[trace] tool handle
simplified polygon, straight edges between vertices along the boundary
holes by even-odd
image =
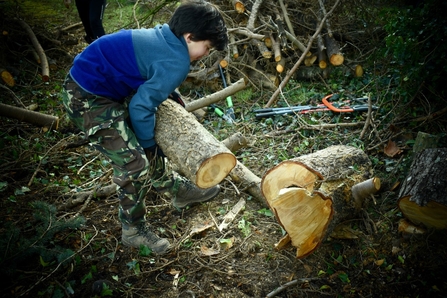
[[[334,95],[335,94],[331,94],[326,96],[322,99],[322,101],[326,107],[327,106],[331,111],[342,113],[340,112],[351,112],[355,111],[353,109],[348,107],[349,108],[343,108],[341,109],[334,106],[330,103],[328,99]]]

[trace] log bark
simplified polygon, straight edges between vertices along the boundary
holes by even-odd
[[[29,123],[42,127],[46,129],[52,129],[57,130],[59,123],[59,118],[55,116],[43,114],[38,112],[28,110],[0,103],[0,116],[4,116],[6,117],[15,119]]]
[[[178,172],[190,180],[201,188],[207,188],[212,187],[220,183],[230,172],[236,165],[236,158],[231,151],[220,142],[199,123],[192,114],[188,113],[184,108],[172,101],[166,100],[159,107],[157,114],[157,121],[155,129],[155,140],[170,161],[177,166]]]
[[[272,209],[278,221],[285,229],[292,243],[297,249],[296,258],[302,258],[312,253],[326,238],[341,221],[356,214],[354,202],[351,193],[351,188],[356,184],[370,178],[371,174],[371,163],[366,155],[362,150],[349,146],[337,145],[306,155],[282,162],[268,171],[263,177],[261,183],[261,190],[268,204]]]
[[[429,148],[421,151],[415,155],[409,172],[399,192],[398,206],[404,216],[416,225],[423,225],[430,228],[447,229],[447,148]]]
[[[247,23],[247,29],[251,30],[252,32],[255,27],[255,21],[257,17],[258,11],[263,1],[264,0],[256,0],[253,5],[252,8],[249,19]]]

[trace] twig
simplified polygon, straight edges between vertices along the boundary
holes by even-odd
[[[284,21],[285,21],[290,32],[294,37],[296,36],[294,32],[293,27],[288,16],[287,10],[284,4],[283,0],[279,0],[279,2],[282,12],[283,10]]]
[[[132,10],[133,12],[133,17],[136,23],[137,28],[140,29],[139,21],[138,20],[136,16],[136,8],[139,2],[139,0],[137,0],[134,5]]]
[[[21,101],[15,94],[14,92],[7,87],[2,84],[0,84],[0,87],[4,89],[5,89],[11,93],[13,97],[17,104],[22,106],[23,108],[27,108],[26,107]]]
[[[237,187],[230,179],[226,178],[225,177],[225,181],[229,182],[233,187],[235,190],[237,195],[240,195],[240,192]]]
[[[90,202],[93,196],[93,195],[98,188],[96,188],[94,192],[91,193],[85,201],[83,205],[79,211],[72,217],[73,219],[78,217],[86,208],[87,206]]]
[[[255,30],[254,29],[254,27],[255,19],[256,19],[259,8],[262,3],[263,0],[256,0],[252,7],[252,10],[246,27],[251,31]]]
[[[296,279],[289,282],[279,287],[273,291],[268,294],[267,295],[266,297],[268,298],[276,296],[278,294],[283,291],[287,288],[297,284],[300,283],[306,283],[311,281],[320,280],[320,278],[302,278],[300,279]]]
[[[364,136],[368,127],[371,123],[371,119],[372,107],[371,95],[369,93],[368,98],[368,107],[367,118],[366,118],[364,126],[361,133],[359,137],[359,139],[363,139]]]
[[[41,166],[42,162],[49,153],[51,151],[62,142],[66,140],[64,139],[62,139],[54,145],[46,152],[45,153],[40,159],[39,163],[35,171],[30,179],[28,183],[28,186],[32,186],[31,185],[35,177],[39,171]]]

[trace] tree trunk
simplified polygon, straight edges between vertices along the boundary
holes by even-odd
[[[157,143],[170,161],[176,165],[179,173],[185,176],[201,188],[208,188],[216,185],[222,181],[236,165],[236,157],[219,141],[198,122],[195,117],[178,104],[169,100],[165,100],[159,107],[157,114],[157,121],[155,131],[155,138]]]
[[[408,175],[403,184],[399,193],[399,198],[398,205],[404,216],[412,222],[418,225],[422,224],[430,228],[447,229],[447,223],[447,148],[436,148],[434,149],[426,149],[419,152],[415,156]]]
[[[267,172],[261,180],[261,189],[264,196],[279,222],[287,232],[292,243],[297,249],[296,257],[301,258],[312,253],[341,221],[355,214],[355,207],[351,192],[352,186],[370,178],[371,174],[371,163],[366,155],[362,150],[349,146],[337,145],[306,155],[282,162]]]

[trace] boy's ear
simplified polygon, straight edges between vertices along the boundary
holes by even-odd
[[[185,33],[183,34],[185,41],[186,39],[187,44],[188,43],[192,41],[191,37],[192,39],[192,34],[190,33]]]

